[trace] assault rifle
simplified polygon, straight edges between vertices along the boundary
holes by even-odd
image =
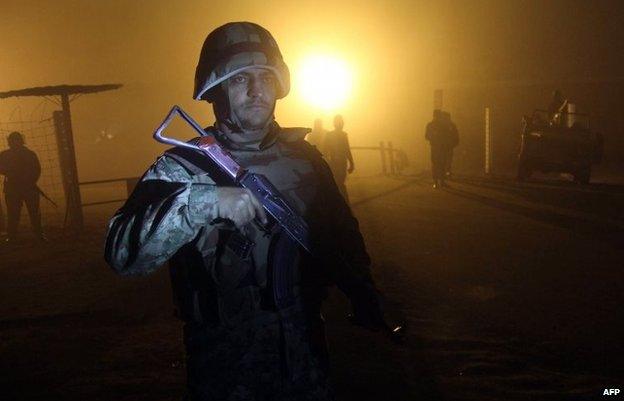
[[[208,135],[200,125],[183,110],[175,104],[169,112],[165,119],[155,131],[153,136],[156,141],[167,144],[195,150],[200,152],[207,156],[220,171],[233,180],[234,184],[250,190],[258,199],[266,211],[283,230],[295,241],[311,254],[311,249],[308,226],[301,216],[289,206],[285,199],[264,175],[252,173],[241,167],[234,159],[216,140],[212,135]],[[200,137],[198,141],[191,143],[184,142],[176,139],[164,136],[163,132],[169,125],[177,114],[192,127]]]
[[[248,189],[256,196],[266,211],[281,228],[296,242],[309,253],[312,255],[308,225],[296,211],[290,207],[284,198],[265,176],[253,173],[241,167],[234,159],[216,140],[212,135],[208,135],[200,125],[176,104],[169,112],[163,121],[154,132],[153,136],[156,141],[166,144],[198,151],[209,158],[215,167],[233,181],[235,185]],[[170,124],[177,114],[191,126],[199,136],[198,140],[190,142],[185,142],[172,138],[164,136],[163,132]],[[377,325],[395,341],[400,342],[403,338],[406,328],[405,324],[394,327],[389,326],[381,315]],[[288,297],[288,286],[282,280],[281,275],[277,275],[275,284],[276,300]],[[357,319],[351,319],[355,324]]]

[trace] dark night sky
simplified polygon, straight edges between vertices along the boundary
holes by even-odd
[[[441,10],[437,28],[441,34],[437,41],[438,47],[449,54],[450,66],[446,79],[457,82],[498,80],[505,81],[541,81],[601,79],[624,76],[621,70],[624,48],[623,2],[614,1],[531,1],[448,2]]]
[[[63,0],[55,3],[30,0],[1,0],[0,35],[2,54],[0,89],[7,89],[28,81],[45,80],[47,70],[51,79],[59,76],[58,70],[76,69],[75,74],[89,78],[116,75],[132,79],[155,79],[143,70],[159,50],[171,50],[175,44],[192,61],[204,35],[211,27],[235,18],[256,20],[270,27],[283,40],[326,42],[328,34],[345,37],[358,44],[368,45],[368,52],[378,52],[381,64],[385,58],[402,57],[427,75],[426,82],[501,80],[553,80],[563,78],[569,80],[598,79],[621,76],[620,69],[624,47],[624,4],[619,1],[404,1],[335,2],[234,1],[225,6],[209,1],[182,1],[174,6],[169,1],[152,1],[148,2],[121,0],[101,2]],[[289,42],[284,44],[286,59],[293,45]],[[356,42],[361,33],[368,42]],[[161,60],[165,64],[175,64],[175,60]]]

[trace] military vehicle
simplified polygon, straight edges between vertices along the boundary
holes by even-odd
[[[551,172],[568,173],[572,175],[575,181],[584,184],[590,183],[592,166],[601,162],[603,150],[603,143],[602,136],[598,133],[592,132],[589,127],[589,116],[581,113],[558,113],[554,115],[544,110],[535,110],[530,118],[525,116],[523,120],[523,127],[517,174],[518,180],[523,181],[529,178],[533,172],[537,171],[545,173]]]

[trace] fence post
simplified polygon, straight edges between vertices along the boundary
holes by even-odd
[[[385,147],[384,143],[382,140],[380,143],[379,149],[380,147],[380,151],[382,166],[382,174],[385,175],[387,174],[386,160]]]
[[[565,114],[567,118],[565,122],[566,126],[566,127],[571,128],[574,124],[576,121],[576,105],[572,103],[568,103],[567,105],[567,109]]]
[[[485,169],[485,174],[490,174],[491,172],[492,151],[491,147],[492,141],[491,131],[490,116],[490,108],[486,106],[485,111],[485,161],[484,165]]]
[[[63,109],[59,111],[54,111],[53,114],[58,152],[66,204],[66,210],[64,226],[79,230],[83,229],[83,216],[81,196],[78,181],[78,173],[73,140],[73,135],[71,127],[71,117],[69,113],[69,96],[64,94],[61,98]]]

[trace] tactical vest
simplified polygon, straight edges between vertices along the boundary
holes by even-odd
[[[278,230],[268,235],[252,224],[248,224],[241,232],[226,224],[218,223],[211,228],[202,229],[195,239],[180,249],[170,260],[170,269],[176,310],[182,320],[200,325],[219,326],[237,326],[258,316],[260,311],[275,311],[287,308],[301,299],[302,265],[313,263],[296,245],[288,242],[289,238]],[[242,167],[254,173],[266,176],[298,213],[305,218],[309,215],[311,204],[317,201],[322,191],[318,164],[322,162],[320,153],[302,140],[291,141],[278,140],[271,146],[262,150],[229,150]],[[217,185],[234,185],[207,162],[201,154],[175,147],[166,154],[173,158],[194,176],[207,173]],[[288,288],[284,299],[276,299],[275,284]]]

